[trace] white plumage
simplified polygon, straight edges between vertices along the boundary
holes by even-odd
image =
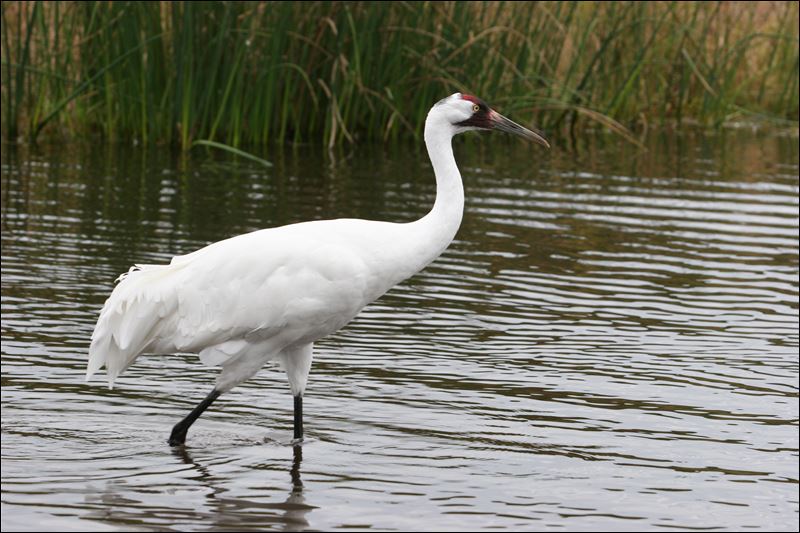
[[[286,369],[291,391],[296,398],[303,395],[311,363],[313,342],[342,328],[368,304],[433,261],[451,242],[461,222],[464,200],[461,178],[451,150],[451,136],[468,129],[504,129],[547,144],[541,137],[505,119],[476,98],[457,93],[434,105],[426,120],[425,139],[436,176],[437,192],[434,208],[422,219],[407,224],[351,219],[316,221],[257,231],[217,242],[190,254],[174,257],[168,265],[138,265],[122,276],[104,306],[92,336],[86,380],[105,365],[109,385],[142,354],[196,353],[205,364],[222,366],[214,389],[221,394],[254,375],[267,361],[277,361]]]

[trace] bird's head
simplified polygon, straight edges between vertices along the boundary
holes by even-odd
[[[450,127],[452,135],[472,130],[497,130],[521,136],[549,148],[549,143],[540,133],[528,129],[501,115],[491,108],[481,99],[471,95],[460,93],[456,93],[441,100],[434,105],[429,114],[427,123],[440,127]]]

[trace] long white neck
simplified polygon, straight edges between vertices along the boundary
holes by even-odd
[[[411,224],[418,234],[419,244],[419,270],[441,254],[453,240],[462,220],[464,205],[464,192],[460,173],[455,161],[451,143],[453,135],[452,128],[439,117],[429,115],[425,128],[424,138],[436,179],[436,198],[433,208],[426,216]]]
[[[425,141],[436,179],[436,199],[433,207],[427,215],[413,222],[405,223],[371,222],[369,226],[381,229],[367,233],[371,238],[364,241],[370,243],[364,255],[370,257],[376,273],[372,278],[373,284],[366,292],[365,303],[373,300],[401,281],[417,273],[440,255],[452,241],[461,223],[464,205],[464,195],[461,177],[454,158],[451,142],[454,128],[438,113],[432,111],[426,120]]]
[[[461,176],[454,157],[452,146],[452,133],[449,128],[437,127],[436,123],[429,120],[426,124],[424,137],[428,153],[435,173],[437,189],[434,207],[425,218],[432,218],[437,224],[442,233],[438,237],[446,238],[448,244],[453,238],[461,223],[464,205],[464,194]]]

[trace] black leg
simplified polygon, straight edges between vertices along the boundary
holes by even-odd
[[[184,445],[188,430],[200,415],[219,397],[220,393],[217,389],[213,389],[209,395],[197,406],[193,409],[191,413],[180,422],[174,426],[168,442],[173,446]]]
[[[302,446],[298,445],[293,445],[293,461],[290,473],[293,487],[292,494],[301,494],[303,489],[303,483],[302,483],[300,470],[302,459]]]
[[[294,396],[294,439],[303,439],[303,425],[302,402],[302,395]]]

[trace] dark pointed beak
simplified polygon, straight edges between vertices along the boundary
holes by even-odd
[[[492,110],[490,114],[490,123],[492,128],[498,130],[517,135],[542,145],[549,149],[550,147],[548,142],[540,133],[533,131],[521,126],[507,118]]]

